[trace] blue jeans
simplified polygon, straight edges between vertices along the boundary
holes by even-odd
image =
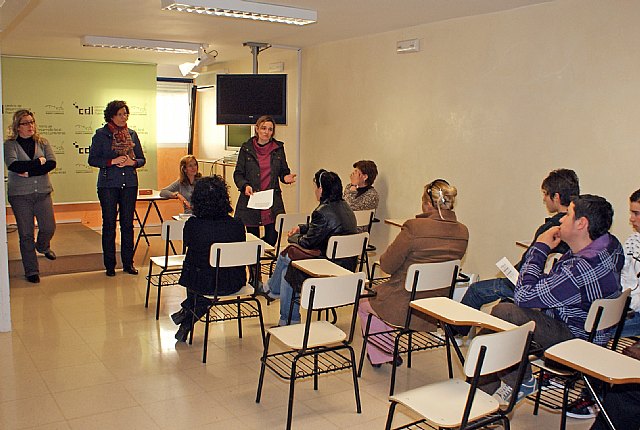
[[[116,268],[116,248],[115,244],[116,234],[116,224],[119,214],[121,250],[121,256],[123,267],[125,268],[133,266],[134,248],[134,237],[133,224],[135,207],[137,199],[137,187],[112,188],[98,188],[98,195],[101,206],[103,223],[102,224],[102,244],[104,265],[107,270]]]
[[[293,288],[285,279],[285,275],[291,261],[291,259],[287,256],[278,255],[275,267],[269,282],[269,295],[274,298],[280,298],[280,316],[279,325],[283,326],[288,324],[289,317],[289,313],[294,294]],[[291,314],[291,323],[294,324],[300,323],[301,319],[298,303],[294,303],[293,310]]]
[[[640,312],[635,312],[632,318],[625,320],[623,329],[620,337],[640,336]]]
[[[505,278],[497,278],[477,282],[470,285],[461,301],[464,304],[478,310],[484,305],[492,302],[498,299],[506,299],[513,300],[514,294],[514,287],[512,283]],[[455,329],[460,335],[467,335],[470,329],[468,326],[456,326]]]

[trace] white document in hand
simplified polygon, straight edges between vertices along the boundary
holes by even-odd
[[[258,209],[262,210],[269,209],[273,204],[273,194],[274,190],[270,188],[270,190],[255,192],[250,196],[247,207],[253,209]]]
[[[504,257],[495,264],[507,278],[510,281],[516,286],[519,274],[519,273],[507,258]]]

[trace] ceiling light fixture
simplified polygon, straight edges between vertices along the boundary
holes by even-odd
[[[85,36],[82,41],[82,45],[86,47],[93,47],[114,48],[140,50],[160,52],[184,54],[197,54],[202,44],[184,42],[123,38],[95,36]]]
[[[287,6],[278,5],[240,0],[161,0],[161,6],[163,10],[173,10],[177,11],[249,19],[273,22],[296,25],[305,25],[317,22],[317,12],[314,10],[310,10]]]

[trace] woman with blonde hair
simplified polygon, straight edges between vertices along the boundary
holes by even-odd
[[[443,179],[436,179],[425,186],[422,198],[422,213],[404,223],[399,234],[380,258],[380,268],[391,276],[387,281],[374,287],[377,293],[375,297],[361,300],[358,310],[363,331],[365,330],[368,317],[372,313],[372,318],[369,333],[377,333],[392,330],[390,325],[401,326],[405,324],[410,298],[410,294],[404,287],[409,266],[416,263],[442,262],[461,259],[466,251],[469,237],[467,227],[458,221],[453,210],[458,190]],[[367,355],[373,367],[379,367],[384,363],[390,363],[393,359],[393,342],[388,349],[384,345],[367,342]],[[421,331],[433,331],[437,328],[432,321],[417,315],[412,319],[411,328]],[[443,288],[417,294],[417,298],[421,298],[447,295],[449,289]]]
[[[53,188],[48,173],[56,167],[56,160],[52,147],[45,138],[38,134],[34,113],[28,110],[21,109],[14,113],[11,126],[9,127],[7,139],[4,143],[4,156],[8,171],[8,183],[7,194],[17,223],[22,261],[26,277],[29,282],[40,283],[38,260],[36,250],[51,260],[55,260],[56,256],[49,246],[56,229],[56,224],[51,195]],[[36,241],[34,231],[34,216],[38,223],[38,233]]]
[[[198,169],[198,162],[194,155],[185,155],[180,159],[179,168],[180,170],[178,179],[160,191],[160,196],[164,198],[173,199],[177,199],[182,203],[183,207],[184,213],[192,213],[191,202],[191,198],[194,188],[195,181],[202,176]]]

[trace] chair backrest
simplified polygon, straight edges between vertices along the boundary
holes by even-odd
[[[163,240],[183,240],[183,230],[186,220],[167,220],[162,222],[162,227],[161,236]]]
[[[278,237],[276,245],[276,253],[280,251],[283,238],[285,245],[287,243],[286,238],[286,233],[295,227],[299,225],[308,223],[309,219],[309,215],[302,213],[286,213],[276,215],[275,228],[278,234]]]
[[[327,258],[331,260],[342,258],[361,256],[366,252],[366,248],[369,236],[369,234],[365,232],[356,234],[336,236],[331,236],[329,239],[327,249]]]
[[[545,274],[549,274],[555,263],[561,258],[563,254],[555,252],[556,253],[552,253],[548,254],[547,259],[545,263],[544,272]]]
[[[264,252],[264,246],[262,241],[258,241],[215,243],[210,247],[210,265],[215,268],[218,267],[231,267],[247,265],[254,265],[259,264],[259,261]]]
[[[627,301],[631,290],[627,289],[620,294],[617,298],[611,299],[598,299],[592,302],[586,319],[584,328],[590,335],[590,341],[595,336],[595,332],[612,327],[622,321],[622,317],[627,305]]]
[[[355,302],[360,285],[364,284],[367,275],[361,271],[353,274],[333,277],[315,278],[310,278],[303,281],[300,306],[305,309],[316,310],[343,306],[351,304]],[[311,304],[311,293],[314,289],[313,300]]]
[[[533,320],[514,329],[501,332],[475,336],[472,340],[469,347],[464,365],[464,372],[467,377],[473,377],[479,360],[481,347],[485,345],[486,351],[482,364],[481,375],[494,373],[512,366],[521,362],[523,358],[523,353],[527,345],[527,341],[529,332],[533,332],[536,323]]]
[[[356,218],[356,227],[366,227],[365,231],[370,233],[371,227],[374,217],[375,212],[375,209],[365,210],[353,211]]]
[[[405,282],[405,289],[412,293],[415,283],[415,291],[420,292],[455,286],[455,282],[457,278],[457,273],[460,266],[460,260],[453,260],[449,261],[432,263],[416,263],[409,266]]]

